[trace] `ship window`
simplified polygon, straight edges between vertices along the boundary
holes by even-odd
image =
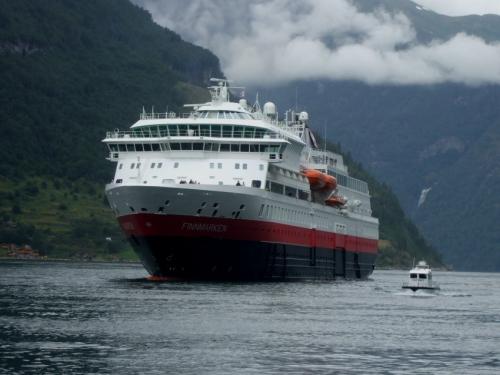
[[[144,147],[144,151],[151,151],[151,144],[144,144],[143,147]]]
[[[233,134],[234,138],[242,138],[243,134],[243,127],[239,126],[235,126],[234,128],[234,132]]]
[[[285,195],[286,195],[290,197],[296,197],[297,195],[297,189],[287,186],[285,186]]]
[[[154,168],[156,164],[157,163],[152,162],[154,163],[151,163],[150,168]]]
[[[119,147],[119,151],[122,152],[126,151],[126,146],[124,144],[120,144],[118,145]]]
[[[118,183],[122,183],[123,180],[121,179],[117,179],[115,183],[120,184]]]
[[[249,152],[249,145],[247,144],[242,144],[241,147],[241,152]]]
[[[212,161],[210,164],[210,169],[214,169],[214,164]]]
[[[240,169],[240,164],[239,163],[235,163],[235,169]]]
[[[179,136],[187,136],[187,125],[178,125],[179,131]]]
[[[193,150],[203,150],[203,143],[193,143]]]
[[[221,126],[219,125],[211,125],[211,131],[212,137],[221,137]]]
[[[121,164],[120,162],[118,169],[120,169],[121,170],[123,166],[122,162]]]
[[[239,144],[231,144],[231,151],[234,152],[239,152]]]
[[[181,143],[181,149],[184,150],[192,150],[192,143]]]
[[[243,205],[242,203],[239,208],[241,210],[243,210],[245,207],[244,203]]]
[[[254,136],[255,128],[251,127],[246,127],[244,130],[244,137],[247,138],[253,138]]]
[[[133,212],[135,212],[135,209],[131,206],[129,206],[129,209]]]
[[[262,170],[260,171],[264,170],[264,165],[262,164],[259,165],[259,170]]]
[[[213,206],[215,208],[217,208],[219,204],[218,203],[214,203]]]
[[[415,279],[417,278],[417,274],[410,274],[410,278]]]
[[[135,165],[135,163],[132,163],[130,167],[130,169],[134,169]]]
[[[252,187],[256,188],[260,188],[261,186],[261,181],[259,180],[252,180]]]
[[[250,147],[250,152],[259,152],[259,145],[253,144],[251,144]]]
[[[180,144],[178,143],[171,143],[170,146],[171,150],[180,150]]]
[[[141,208],[141,211],[146,212],[147,212],[147,208]]]
[[[128,144],[126,145],[127,147],[127,151],[131,152],[135,151],[134,146],[133,144]]]
[[[223,131],[222,132],[222,137],[232,137],[232,126],[222,126]]]
[[[208,125],[200,125],[200,136],[210,136],[210,126]]]
[[[118,151],[118,145],[114,144],[110,144],[108,145],[110,150],[111,151]]]
[[[204,146],[204,150],[207,151],[217,151],[218,145],[216,144],[209,143],[205,143]]]
[[[168,200],[165,201],[165,206],[169,206],[170,205],[170,201]]]
[[[419,274],[419,279],[426,279],[427,278],[425,274]]]
[[[158,212],[163,212],[164,211],[164,207],[163,206],[159,206],[161,207],[158,207]]]
[[[218,163],[217,167],[218,165],[218,169],[222,169],[222,163]]]
[[[242,169],[246,170],[247,169],[247,165],[248,164],[244,163],[243,162]]]
[[[220,147],[220,151],[222,152],[231,150],[230,149],[230,148],[229,144],[221,144]]]
[[[157,168],[161,168],[163,164],[160,162],[159,164],[158,162]]]
[[[271,192],[277,193],[279,194],[283,194],[283,185],[273,182],[271,184]]]
[[[174,168],[178,168],[179,167],[179,163],[177,162],[174,163]]]
[[[152,146],[152,151],[160,151],[160,145],[158,144],[154,144],[150,145]]]
[[[212,214],[212,217],[215,217],[217,215],[218,211],[219,210],[215,209]]]
[[[219,181],[218,183],[219,185],[223,185],[223,181]]]
[[[141,165],[141,163],[137,163],[136,168],[137,169],[139,169]]]
[[[135,144],[135,147],[136,151],[143,151],[143,145],[141,144]]]

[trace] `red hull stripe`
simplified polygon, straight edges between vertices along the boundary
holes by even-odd
[[[204,237],[233,240],[245,240],[287,244],[308,247],[331,248],[344,248],[351,251],[376,254],[378,242],[376,240],[310,229],[283,224],[251,220],[170,215],[150,214],[141,213],[122,216],[118,218],[120,224],[124,232],[129,236],[190,237]]]

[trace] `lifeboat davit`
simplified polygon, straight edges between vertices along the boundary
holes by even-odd
[[[326,200],[325,199],[325,204],[329,206],[338,207],[344,206],[346,204],[346,200],[343,197],[334,195]]]
[[[331,191],[335,189],[337,185],[335,177],[328,175],[317,170],[312,169],[304,170],[304,175],[307,177],[312,191]]]

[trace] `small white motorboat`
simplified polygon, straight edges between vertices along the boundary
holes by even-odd
[[[414,292],[418,290],[439,290],[440,288],[437,284],[433,282],[432,277],[432,271],[428,264],[424,261],[419,261],[417,265],[412,268],[409,272],[409,281],[404,283],[402,287],[404,289],[410,289]]]

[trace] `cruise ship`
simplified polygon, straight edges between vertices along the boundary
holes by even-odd
[[[378,247],[378,219],[372,216],[369,191],[366,182],[350,177],[342,156],[319,147],[308,125],[310,116],[305,112],[286,111],[280,120],[275,104],[268,102],[261,107],[258,102],[251,106],[245,99],[231,101],[230,81],[212,78],[211,101],[203,104],[185,105],[189,113],[150,113],[143,110],[137,122],[126,131],[109,131],[103,141],[109,149],[109,160],[117,164],[114,178],[105,189],[109,203],[122,229],[152,279],[223,280],[290,280],[307,279],[366,278],[373,272]]]

